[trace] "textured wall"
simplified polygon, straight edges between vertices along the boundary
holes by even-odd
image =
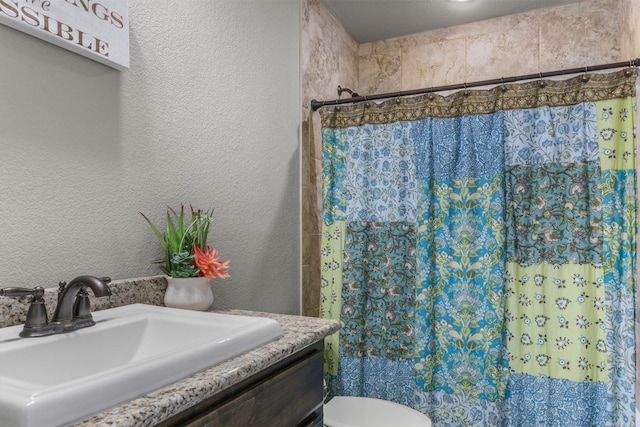
[[[185,2],[129,1],[131,69],[119,72],[0,24],[0,216],[2,235],[0,249],[0,286],[54,286],[79,274],[109,275],[115,278],[132,278],[160,273],[150,261],[160,256],[159,244],[138,212],[144,212],[161,223],[167,205],[176,206],[182,202],[204,208],[215,207],[215,222],[209,239],[225,258],[231,258],[231,279],[215,283],[216,306],[298,313],[300,298],[299,155],[298,140],[300,112],[299,64],[300,4],[294,0],[201,0]]]

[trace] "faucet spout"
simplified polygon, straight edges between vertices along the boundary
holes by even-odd
[[[54,323],[58,323],[67,328],[73,326],[74,311],[74,307],[78,293],[84,291],[87,287],[91,289],[96,297],[110,296],[112,294],[110,289],[107,284],[111,280],[108,278],[97,278],[93,276],[80,276],[74,279],[61,289],[58,302],[52,321]]]

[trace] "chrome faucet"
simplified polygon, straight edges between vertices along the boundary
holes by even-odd
[[[96,297],[108,296],[112,294],[107,284],[111,281],[109,277],[98,278],[91,276],[79,276],[68,283],[60,281],[59,288],[58,301],[52,321],[48,321],[43,295],[45,290],[40,286],[32,289],[22,288],[0,288],[0,296],[16,297],[27,296],[33,296],[27,315],[26,321],[22,331],[19,335],[23,337],[38,337],[67,332],[95,325],[90,310],[89,295],[85,288],[91,288]]]

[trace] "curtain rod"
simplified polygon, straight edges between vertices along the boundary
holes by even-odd
[[[418,89],[389,93],[378,94],[366,96],[354,96],[350,98],[338,99],[327,101],[319,101],[312,99],[310,103],[313,112],[326,105],[334,105],[390,98],[430,93],[449,90],[466,89],[476,87],[509,83],[525,80],[530,80],[563,75],[583,73],[608,69],[628,67],[636,67],[640,66],[640,57],[626,62],[621,62],[555,71],[524,75],[507,77],[496,79],[486,80],[469,83],[457,84],[427,88]]]

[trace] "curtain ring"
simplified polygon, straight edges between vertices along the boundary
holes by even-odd
[[[625,72],[624,75],[627,77],[631,77],[633,74],[633,69],[632,69],[635,65],[634,60],[630,60],[629,66]]]
[[[542,88],[546,87],[546,83],[542,80],[542,75],[540,71],[539,73],[539,87]]]
[[[501,90],[502,92],[506,92],[508,89],[505,85],[504,77],[501,77],[501,85],[502,83]]]
[[[468,96],[470,93],[468,89],[467,88],[467,84],[468,83],[464,82],[464,93],[463,91],[464,96]]]
[[[434,99],[433,88],[434,87],[430,88],[429,92],[428,97],[429,100],[433,100]]]
[[[582,76],[581,81],[584,83],[588,82],[590,78],[587,73],[588,71],[588,67],[585,66],[584,74]]]

